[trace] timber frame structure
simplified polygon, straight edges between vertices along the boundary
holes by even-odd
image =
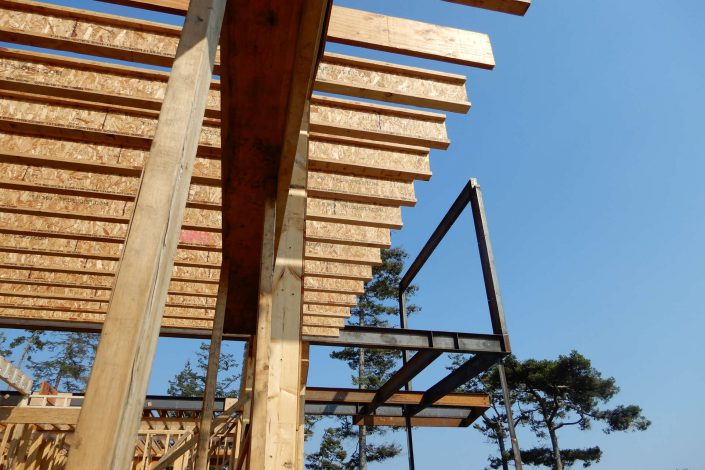
[[[417,57],[486,69],[496,66],[488,35],[343,7],[326,0],[100,0],[107,3],[184,16],[182,27],[28,0],[0,0],[0,98],[0,328],[102,332],[86,394],[75,395],[44,389],[32,394],[31,381],[0,359],[0,377],[16,389],[0,399],[0,468],[45,469],[302,469],[305,414],[349,416],[356,425],[406,427],[410,468],[414,468],[412,427],[467,427],[490,406],[487,394],[453,393],[457,388],[494,365],[511,352],[479,184],[471,179],[399,285],[400,329],[344,326],[390,239],[390,230],[402,228],[401,208],[415,205],[414,181],[431,179],[429,151],[449,148],[444,112],[468,113],[466,76],[327,52],[327,42]],[[471,207],[492,326],[491,334],[406,329],[405,290],[466,206]],[[403,351],[403,366],[378,390],[307,387],[309,345],[387,348]],[[211,339],[205,396],[191,398],[146,396],[158,336]],[[214,396],[222,340],[247,341],[238,401]],[[426,391],[411,391],[410,381],[444,353],[469,353],[470,359]],[[525,14],[532,0],[448,0],[458,3],[515,15]]]

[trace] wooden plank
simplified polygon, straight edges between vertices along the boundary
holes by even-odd
[[[445,127],[445,115],[441,114],[349,100],[316,95],[312,100],[311,117],[311,132],[326,133],[387,142],[440,149],[447,149],[450,144]]]
[[[342,279],[322,278],[310,276],[304,276],[304,286],[307,290],[312,291],[326,292],[346,294],[360,294],[364,293],[364,282],[356,280]]]
[[[312,241],[339,244],[365,246],[379,248],[387,248],[391,246],[391,237],[389,229],[373,227],[367,227],[327,222],[312,221],[308,220],[306,223],[306,241]]]
[[[184,211],[201,129],[225,4],[225,0],[199,0],[194,2],[187,14],[150,153],[144,172],[142,182],[107,316],[68,461],[66,469],[103,468],[127,468],[134,454],[134,436],[137,430],[157,340]]]
[[[345,294],[321,292],[311,291],[305,290],[303,296],[303,302],[310,304],[326,305],[331,306],[349,307],[357,305],[357,296],[353,294]]]
[[[489,39],[485,34],[467,31],[342,7],[333,6],[327,36],[328,41],[398,53],[490,69],[494,67],[494,60]],[[105,2],[127,5],[176,14],[183,13],[188,5],[188,0],[158,0],[153,2],[146,0],[100,0]],[[467,0],[471,2],[479,3],[483,0]],[[485,0],[489,3],[503,0]],[[522,0],[505,0],[509,2]]]
[[[257,310],[265,207],[270,196],[276,197],[278,218],[284,213],[282,205],[289,184],[277,184],[290,180],[292,146],[297,140],[303,113],[303,100],[308,98],[315,71],[316,54],[321,38],[312,35],[320,26],[327,3],[319,0],[277,0],[273,2],[232,2],[227,9],[221,44],[222,59],[221,88],[222,149],[223,209],[223,238],[224,254],[232,253],[230,278],[234,291],[228,298],[228,315],[225,328],[227,333],[253,333],[256,327],[254,314]],[[259,445],[257,435],[252,434],[253,445]],[[281,218],[274,225],[281,227]]]
[[[343,318],[348,318],[350,315],[350,307],[331,306],[329,305],[303,304],[303,315],[319,316],[323,316]]]
[[[327,403],[368,404],[372,402],[376,393],[375,390],[331,388],[324,387],[310,387],[307,391],[306,402],[317,403]],[[483,393],[451,393],[439,399],[433,404],[437,406],[462,407],[489,407],[490,403],[488,394]],[[418,405],[422,401],[423,392],[419,391],[401,391],[392,395],[385,403],[392,405]]]
[[[474,7],[522,16],[525,15],[531,5],[531,0],[444,0],[446,1]]]
[[[306,109],[300,131],[286,208],[274,269],[273,292],[270,337],[264,338],[258,335],[257,341],[267,341],[269,352],[269,363],[266,395],[258,395],[266,404],[266,417],[253,412],[253,421],[262,420],[265,426],[264,459],[256,458],[254,445],[251,452],[252,466],[263,460],[264,468],[296,468],[297,430],[299,419],[298,407],[300,386],[300,366],[302,351],[300,332],[302,325],[302,287],[306,197],[306,184],[308,145],[308,109]],[[257,435],[257,424],[253,428],[253,436]]]
[[[494,69],[495,63],[489,37],[485,34],[441,26],[338,6],[333,10],[328,30],[327,41],[443,61],[487,69]]]
[[[358,265],[342,263],[328,262],[324,262],[312,260],[307,260],[304,264],[304,274],[316,276],[343,279],[355,279],[365,281],[372,279],[372,268],[368,265]]]
[[[6,407],[4,406],[0,408],[0,421],[4,424],[48,424],[53,425],[76,424],[81,408],[47,407]]]
[[[302,326],[302,335],[311,336],[339,337],[339,328],[335,327],[308,326]]]
[[[208,361],[205,384],[196,451],[195,470],[208,470],[210,461],[210,443],[212,431],[215,394],[216,394],[217,380],[223,334],[223,328],[225,316],[226,297],[228,290],[228,272],[226,259],[223,264],[222,275],[219,281],[217,302],[213,319]]]
[[[345,321],[343,318],[327,317],[312,315],[303,315],[303,326],[324,327],[343,328]]]
[[[413,183],[335,174],[309,171],[309,187],[308,194],[313,197],[321,199],[332,199],[371,204],[394,206],[414,206],[416,202]]]
[[[165,72],[35,52],[4,48],[0,48],[0,88],[20,92],[49,95],[56,98],[65,98],[129,108],[156,111],[160,109],[168,76]],[[466,93],[464,76],[336,54],[325,53],[318,68],[313,90],[368,99],[456,112],[467,112],[470,107]],[[211,85],[206,112],[206,118],[217,119],[220,115],[219,81],[214,80]]]
[[[428,154],[422,155],[407,152],[381,149],[373,147],[331,140],[315,139],[310,142],[309,168],[316,171],[333,172],[344,174],[411,181],[416,179],[427,180],[431,177],[430,164]]]
[[[461,75],[443,73],[414,67],[407,67],[389,63],[330,53],[326,53],[319,67],[315,83],[316,91],[352,96],[362,98],[454,112],[467,113],[470,107],[465,87],[466,78]]]
[[[350,245],[350,246],[335,244],[316,242],[306,242],[304,255],[306,260],[312,260],[369,265],[382,265],[380,250],[375,248],[356,246]]]
[[[307,220],[314,221],[326,221],[375,227],[383,227],[391,229],[400,229],[402,226],[401,211],[400,207],[386,206],[374,204],[328,199],[323,199],[309,196],[307,200]],[[333,194],[322,180],[319,184],[321,194],[332,196]],[[358,193],[353,193],[353,198],[366,196],[373,197],[368,193],[363,196]]]

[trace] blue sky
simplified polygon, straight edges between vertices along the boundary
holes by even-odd
[[[497,65],[492,72],[378,53],[365,53],[369,57],[466,74],[473,108],[468,115],[448,116],[449,151],[432,151],[433,180],[416,184],[418,206],[403,211],[405,229],[393,234],[393,242],[416,254],[469,177],[477,177],[482,186],[513,348],[518,357],[552,358],[576,348],[607,376],[614,376],[622,389],[615,402],[639,404],[654,424],[646,433],[604,435],[599,428],[583,433],[567,431],[560,436],[563,447],[601,445],[605,455],[595,469],[705,469],[696,450],[705,444],[699,419],[705,411],[701,393],[705,385],[704,348],[701,333],[705,328],[703,297],[705,290],[705,191],[701,190],[705,172],[705,55],[704,2],[697,0],[662,1],[652,0],[536,0],[526,17],[518,18],[433,0],[345,1],[339,4],[491,34]],[[421,290],[416,300],[425,311],[411,321],[411,327],[471,331],[489,331],[474,238],[468,216],[457,225],[418,278]],[[430,429],[416,432],[416,455],[419,468],[482,468],[492,447],[473,429]],[[181,367],[197,342],[164,338],[160,343],[149,392],[164,393],[167,380]],[[315,348],[312,354],[311,385],[348,386],[349,372],[344,364],[327,359],[328,350]],[[135,11],[86,1],[56,2],[121,13]],[[414,385],[423,389],[442,375],[441,365],[422,375]],[[403,455],[383,468],[406,469]],[[533,444],[527,431],[520,430],[519,442]],[[335,51],[356,52],[351,48],[331,47]],[[239,355],[240,344],[228,346]]]

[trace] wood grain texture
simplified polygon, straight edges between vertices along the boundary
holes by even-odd
[[[68,469],[128,468],[132,460],[139,420],[157,341],[181,227],[191,175],[196,154],[225,6],[225,0],[200,0],[194,2],[187,15],[150,153],[144,173],[112,298],[67,464]]]
[[[444,0],[452,3],[456,3],[469,6],[505,13],[522,16],[526,14],[531,5],[531,0]]]

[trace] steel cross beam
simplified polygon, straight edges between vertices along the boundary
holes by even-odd
[[[385,382],[375,395],[371,403],[363,407],[358,414],[363,416],[375,413],[376,409],[384,403],[414,377],[422,371],[436,359],[441,355],[441,351],[423,350],[418,352]]]

